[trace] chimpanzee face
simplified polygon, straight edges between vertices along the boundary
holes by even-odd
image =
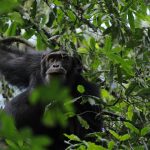
[[[55,78],[56,79],[58,79],[62,81],[66,80],[66,79],[68,75],[69,74],[73,74],[74,71],[77,66],[79,66],[79,62],[78,64],[77,61],[74,61],[78,58],[74,58],[68,55],[66,52],[59,51],[57,52],[52,52],[45,55],[44,54],[42,60],[41,65],[42,75],[45,81],[49,83],[49,82]],[[81,63],[80,65],[80,69],[82,67]]]

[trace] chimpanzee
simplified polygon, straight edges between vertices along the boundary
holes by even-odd
[[[49,148],[58,150],[66,148],[65,147],[63,133],[74,134],[82,138],[88,133],[96,131],[100,131],[102,126],[102,118],[96,118],[96,114],[100,112],[100,107],[96,105],[92,105],[88,103],[81,105],[79,101],[74,103],[77,113],[83,113],[83,117],[88,123],[90,127],[88,130],[82,127],[75,116],[70,119],[68,125],[65,129],[60,126],[52,127],[46,127],[41,121],[46,105],[44,105],[39,102],[35,105],[30,105],[29,98],[32,90],[41,85],[51,84],[54,79],[58,79],[61,84],[69,88],[71,96],[75,98],[86,95],[89,95],[99,97],[99,89],[96,85],[89,82],[83,78],[81,74],[83,69],[82,64],[78,58],[70,56],[64,51],[53,51],[44,53],[36,52],[23,52],[15,50],[10,49],[5,46],[0,46],[0,72],[5,76],[6,80],[12,84],[22,88],[26,88],[25,91],[20,94],[7,103],[4,109],[8,114],[12,115],[15,120],[16,126],[19,129],[27,126],[31,128],[35,134],[45,134],[49,136],[54,139],[54,144]],[[77,85],[82,85],[85,89],[84,93],[80,93],[77,89]]]

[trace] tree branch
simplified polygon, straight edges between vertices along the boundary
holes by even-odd
[[[98,118],[99,114],[101,116],[102,114],[102,116],[106,115],[112,117],[110,118],[115,118],[119,121],[129,122],[130,123],[134,123],[131,121],[126,119],[122,116],[116,114],[105,110],[102,111],[102,112],[97,115]]]
[[[0,43],[5,44],[16,42],[22,43],[32,48],[35,48],[35,46],[30,42],[25,39],[21,38],[22,37],[13,36],[12,37],[2,38],[0,38]]]
[[[30,17],[27,17],[29,19],[27,19],[37,31],[41,36],[43,35],[39,33],[43,32],[45,34],[48,39],[48,41],[46,41],[44,42],[48,45],[49,40],[50,42],[52,42],[53,45],[57,45],[60,46],[60,44],[56,41],[57,40],[51,37],[53,36],[49,33],[48,29],[49,30],[46,26],[41,28],[38,23],[35,23],[37,22]],[[25,11],[23,7],[20,7],[18,10],[21,15],[26,17],[26,14],[27,13],[26,10]],[[44,38],[43,39],[44,41]]]

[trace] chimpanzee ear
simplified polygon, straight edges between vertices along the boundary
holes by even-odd
[[[43,53],[41,59],[41,64],[44,63],[45,63],[46,66],[46,60],[48,59],[49,53],[45,52],[47,53]]]
[[[80,59],[76,57],[74,57],[73,62],[73,66],[76,73],[80,74],[82,72],[83,68],[83,67],[82,63]]]

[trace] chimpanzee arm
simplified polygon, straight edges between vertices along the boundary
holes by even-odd
[[[10,101],[6,103],[4,110],[5,112],[13,117],[15,121],[17,128],[21,128],[27,126],[32,127],[30,128],[36,129],[36,126],[38,126],[41,120],[44,109],[43,105],[42,105],[38,103],[34,105],[30,104],[29,98],[30,92],[30,88],[28,88],[28,89],[21,93],[15,97]],[[34,117],[34,121],[33,119]]]
[[[5,46],[1,45],[0,46],[0,73],[4,75],[6,80],[13,85],[15,85],[22,88],[23,87],[27,87],[29,84],[31,75],[35,72],[39,71],[40,69],[40,65],[41,57],[42,53],[34,52],[27,52],[27,53],[19,51],[20,50],[13,50]]]

